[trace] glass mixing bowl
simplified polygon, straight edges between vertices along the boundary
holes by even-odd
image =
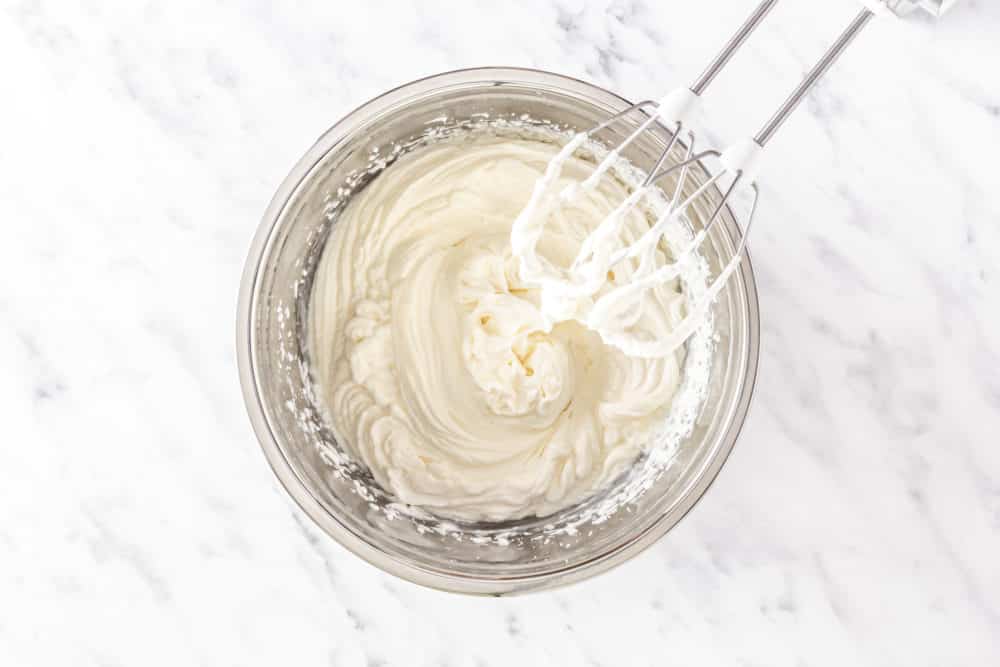
[[[751,265],[747,256],[713,307],[716,342],[712,349],[711,379],[693,429],[667,463],[645,455],[612,488],[554,515],[493,524],[444,521],[418,512],[402,511],[361,466],[353,464],[319,415],[311,385],[305,337],[312,272],[347,191],[363,188],[371,167],[392,159],[391,146],[415,146],[432,128],[481,122],[485,118],[532,118],[574,129],[586,129],[631,105],[627,100],[596,86],[564,76],[526,69],[482,68],[445,73],[406,84],[361,106],[327,131],[303,157],[280,186],[264,216],[249,252],[239,298],[237,349],[241,384],[250,418],[270,465],[289,494],[326,533],[363,559],[388,572],[423,585],[456,592],[499,595],[554,587],[595,575],[631,558],[671,529],[707,490],[733,447],[746,416],[756,374],[759,339],[758,304]],[[741,233],[733,212],[727,208],[701,251],[715,273],[731,257]],[[651,162],[665,143],[665,128],[655,127],[625,153],[637,165]],[[623,121],[634,126],[645,117],[638,111]],[[607,511],[609,494],[617,494],[613,511]]]

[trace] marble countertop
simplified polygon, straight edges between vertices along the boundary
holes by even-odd
[[[0,189],[7,238],[0,267],[0,387],[6,435],[0,450],[0,665],[290,665],[479,667],[517,665],[983,665],[1000,663],[1000,173],[988,150],[1000,149],[1000,3],[965,0],[942,23],[880,21],[871,25],[773,142],[752,246],[763,314],[763,347],[757,396],[743,436],[715,485],[687,518],[652,549],[606,575],[559,591],[509,599],[468,598],[426,590],[383,574],[325,538],[280,490],[251,432],[240,394],[233,347],[236,295],[246,249],[271,194],[300,155],[342,114],[386,88],[438,71],[490,63],[537,67],[580,77],[636,98],[654,96],[690,79],[753,5],[752,0],[671,1],[361,2],[72,2],[11,0],[0,4]],[[784,1],[711,89],[705,122],[718,142],[754,131],[856,10],[852,2]]]

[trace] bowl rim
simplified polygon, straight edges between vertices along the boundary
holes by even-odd
[[[749,248],[741,264],[749,327],[747,333],[748,347],[741,391],[731,413],[731,422],[721,436],[723,441],[718,451],[669,512],[663,513],[645,528],[610,550],[567,567],[537,574],[488,577],[441,571],[399,559],[370,544],[326,510],[295,471],[282,450],[266,416],[253,356],[253,322],[262,262],[284,210],[305,177],[337,143],[351,136],[355,121],[375,116],[404,99],[408,94],[432,82],[448,85],[473,82],[475,76],[484,81],[517,82],[517,75],[550,79],[550,85],[560,81],[600,93],[628,106],[633,102],[592,82],[540,69],[503,66],[486,66],[451,70],[415,79],[395,87],[355,107],[323,133],[289,171],[271,199],[252,240],[242,274],[236,317],[236,350],[240,383],[250,423],[273,473],[297,505],[318,527],[349,551],[377,568],[413,583],[448,592],[498,596],[552,588],[595,576],[631,559],[649,547],[680,522],[707,492],[729,457],[744,427],[755,390],[760,350],[760,314],[758,297]]]

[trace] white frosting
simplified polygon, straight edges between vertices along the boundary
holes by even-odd
[[[558,148],[541,142],[481,137],[473,142],[435,144],[400,158],[350,201],[334,228],[316,273],[310,312],[311,346],[317,382],[337,436],[367,465],[379,483],[403,501],[459,518],[499,520],[550,513],[580,500],[624,471],[650,441],[650,431],[666,414],[681,378],[682,350],[659,358],[628,357],[578,321],[556,321],[532,281],[523,279],[511,251],[511,228]],[[530,243],[540,275],[564,276],[583,241],[629,194],[614,178],[603,178],[580,191],[573,204],[560,209]],[[649,305],[630,325],[652,340],[667,335],[684,319],[685,301],[675,280],[655,284],[644,296]],[[586,311],[603,296],[629,281],[633,263],[623,262],[618,276],[601,275],[600,287],[565,295],[582,300],[569,310]],[[622,214],[614,246],[637,242],[651,224],[639,207]],[[553,182],[580,187],[594,166],[567,153]]]
[[[673,355],[703,323],[709,307],[738,266],[742,252],[737,252],[702,296],[691,307],[688,316],[670,326],[647,326],[655,317],[661,301],[647,298],[647,292],[672,284],[696,262],[695,252],[707,235],[705,227],[675,253],[673,260],[664,260],[658,246],[666,236],[670,225],[684,218],[692,204],[715,182],[709,179],[688,195],[678,186],[673,199],[666,201],[655,183],[635,188],[598,222],[582,240],[574,260],[565,268],[555,265],[539,254],[539,243],[548,227],[568,209],[580,206],[580,198],[608,180],[605,175],[619,160],[616,150],[606,155],[583,181],[561,179],[561,171],[587,139],[586,133],[578,133],[552,158],[535,184],[529,199],[512,225],[511,244],[523,280],[530,286],[539,289],[541,309],[548,324],[574,320],[597,332],[605,342],[634,357],[652,358]],[[654,224],[646,224],[637,240],[625,231],[630,223],[635,224],[636,212],[649,199],[660,202]],[[617,270],[626,280],[608,280]],[[680,174],[681,186],[684,182],[686,167]],[[625,263],[637,259],[637,264]]]

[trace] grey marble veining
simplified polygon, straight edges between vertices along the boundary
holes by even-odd
[[[11,2],[0,3],[0,191],[7,239],[0,274],[0,398],[7,427],[0,457],[0,665],[404,665],[498,667],[509,665],[988,665],[1000,661],[1000,177],[992,152],[1000,148],[1000,4],[987,0],[965,0],[943,22],[873,23],[774,141],[765,167],[762,205],[751,243],[763,311],[762,362],[756,401],[740,442],[716,484],[688,518],[650,551],[605,576],[551,593],[501,600],[446,596],[386,576],[332,543],[296,510],[272,478],[243,414],[233,350],[235,300],[244,253],[269,198],[294,161],[336,118],[384,89],[436,71],[489,63],[539,67],[578,76],[635,97],[656,96],[693,77],[752,1],[295,2]],[[854,3],[789,0],[781,4],[709,92],[704,122],[713,144],[753,132],[855,11]]]

